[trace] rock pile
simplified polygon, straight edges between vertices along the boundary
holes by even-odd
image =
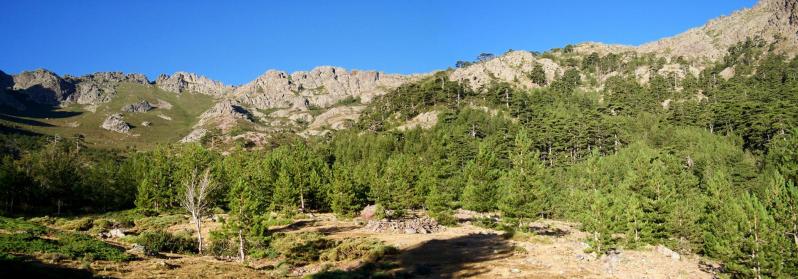
[[[101,128],[112,131],[120,133],[126,133],[130,130],[130,126],[124,121],[122,114],[116,113],[118,114],[113,114],[106,118],[104,122],[102,123]]]
[[[396,220],[373,220],[368,222],[364,228],[371,231],[376,232],[398,233],[409,234],[425,234],[443,231],[445,227],[438,224],[434,219],[427,217]]]
[[[134,103],[125,105],[121,110],[124,112],[132,112],[141,113],[146,112],[153,109],[154,108],[150,103],[145,100],[141,100],[141,101]]]

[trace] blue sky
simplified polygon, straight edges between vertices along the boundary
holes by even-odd
[[[144,73],[152,79],[159,74],[180,71],[195,72],[234,86],[249,81],[271,68],[289,71],[308,70],[318,65],[336,65],[351,69],[374,69],[392,73],[418,73],[451,67],[458,60],[472,60],[481,52],[502,53],[510,48],[541,51],[583,41],[595,41],[636,45],[684,31],[702,24],[708,20],[755,4],[755,0],[581,1],[426,1],[422,0],[372,1],[112,1],[97,0],[65,1],[5,1],[0,1],[0,24],[3,28],[0,44],[0,70],[11,73],[38,68],[47,68],[59,74],[80,75],[100,71],[118,71]]]

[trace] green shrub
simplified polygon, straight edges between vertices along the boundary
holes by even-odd
[[[443,212],[434,213],[430,213],[431,217],[437,221],[440,225],[447,226],[454,226],[458,224],[458,220],[448,211],[441,211]]]
[[[73,259],[83,259],[87,261],[102,260],[121,261],[126,260],[130,257],[121,248],[115,247],[106,243],[85,235],[70,233],[63,233],[59,235],[57,252]]]
[[[365,238],[359,238],[351,239],[337,240],[333,247],[324,251],[320,256],[320,260],[329,261],[339,261],[346,260],[363,259],[366,261],[375,261],[387,255],[393,254],[397,252],[396,247],[385,245],[383,241]]]
[[[330,248],[335,243],[324,238],[322,234],[314,232],[304,232],[302,233],[296,233],[276,235],[272,241],[270,247],[287,263],[294,266],[300,266],[318,260],[323,250]]]
[[[81,218],[67,221],[62,225],[59,227],[64,230],[79,231],[86,231],[92,228],[93,224],[93,219],[87,217],[85,218]]]
[[[195,239],[188,235],[177,235],[162,231],[157,231],[145,232],[138,236],[136,240],[138,244],[144,246],[145,254],[152,256],[156,255],[161,252],[180,253],[196,253],[196,244]]]
[[[216,257],[227,258],[234,258],[238,256],[238,243],[229,235],[222,231],[211,231],[210,236],[208,250],[210,254]]]

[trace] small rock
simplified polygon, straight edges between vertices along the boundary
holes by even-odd
[[[509,271],[512,273],[519,273],[521,272],[520,269],[514,268],[513,268]]]
[[[415,229],[411,228],[406,228],[404,231],[404,233],[409,234],[415,234],[418,232]]]
[[[145,253],[145,248],[143,245],[137,244],[133,244],[133,246],[132,248],[127,250],[126,252],[130,254],[139,255],[144,255]]]
[[[113,238],[118,238],[125,237],[125,233],[120,229],[113,229],[108,232],[108,236],[112,237]]]
[[[148,127],[152,125],[152,123],[148,121],[143,121],[141,125],[145,127]]]

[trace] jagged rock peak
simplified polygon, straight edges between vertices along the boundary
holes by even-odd
[[[227,86],[220,82],[193,73],[183,72],[177,72],[172,75],[161,74],[156,80],[155,84],[162,89],[178,93],[192,92],[210,95],[222,95],[233,90],[233,86]]]

